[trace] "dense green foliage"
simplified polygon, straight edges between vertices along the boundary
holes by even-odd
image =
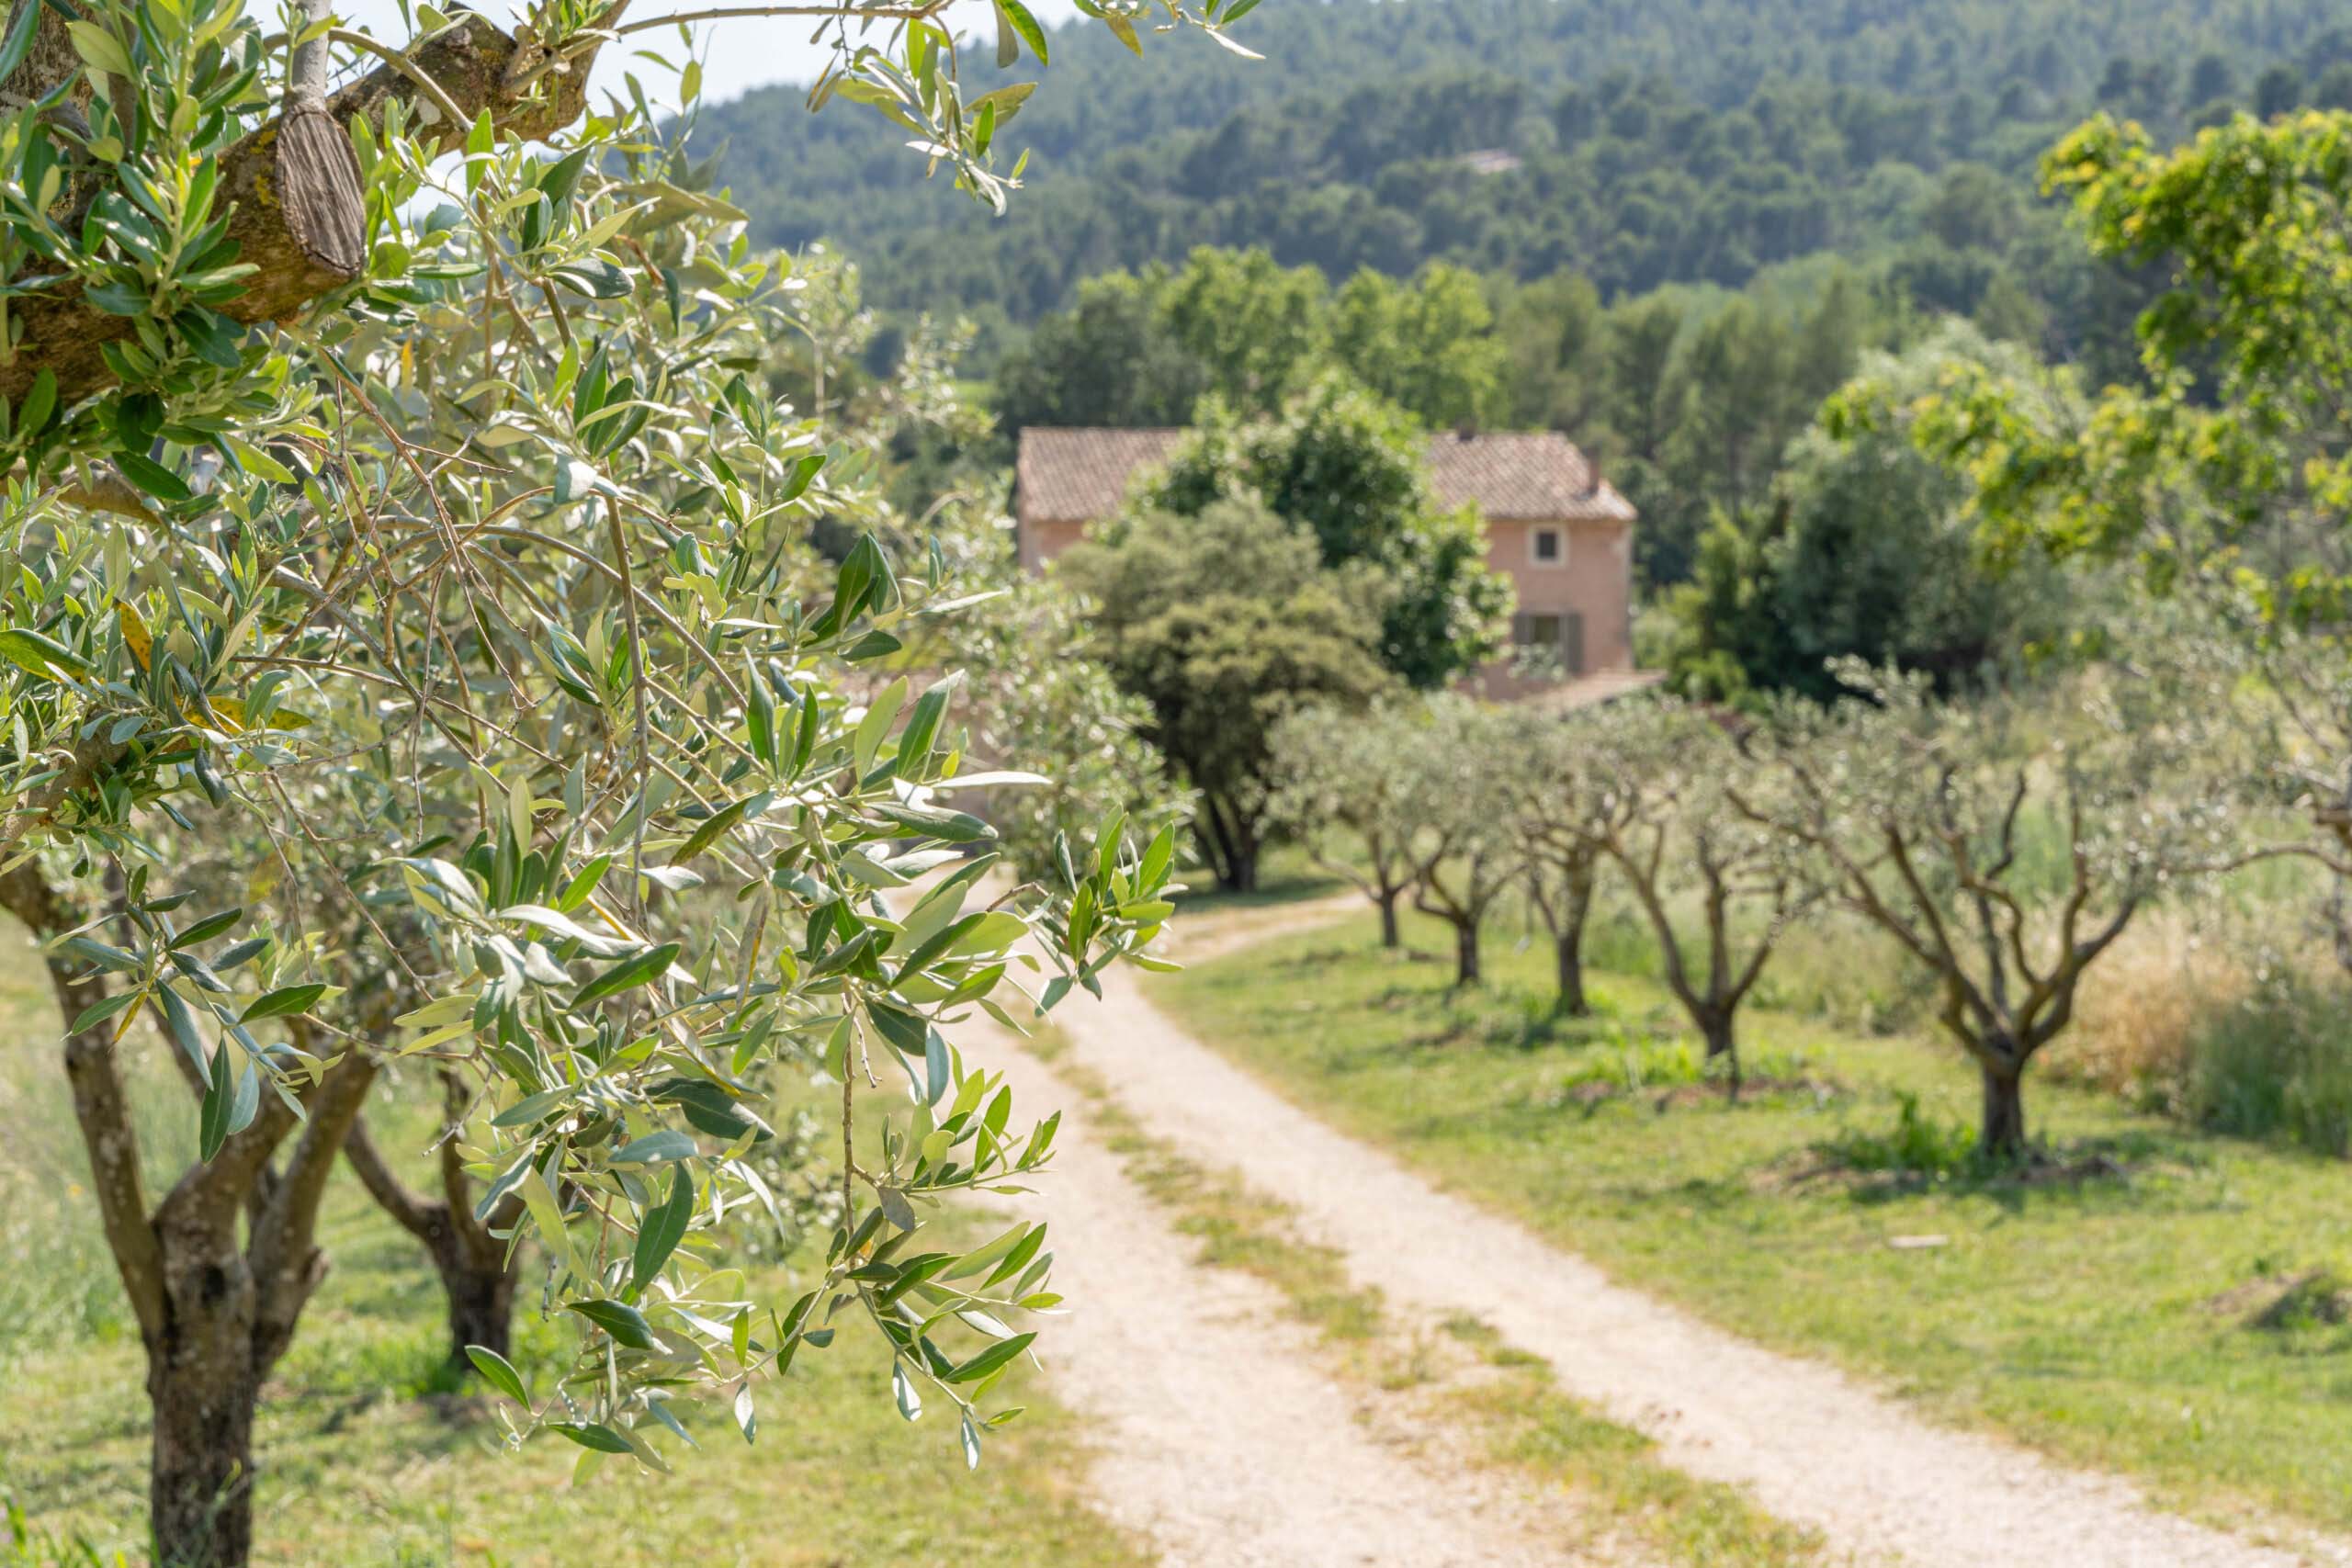
[[[1825,7],[1798,1],[1674,0],[1654,5],[1471,0],[1411,7],[1280,0],[1251,14],[1239,31],[1282,37],[1280,69],[1226,70],[1205,51],[1167,51],[1146,88],[1114,99],[1083,89],[1117,68],[1118,45],[1099,34],[1053,34],[1049,86],[1003,133],[1032,151],[1030,199],[1001,224],[976,213],[950,224],[921,199],[887,129],[806,121],[793,89],[766,89],[706,116],[706,130],[729,142],[724,174],[767,238],[792,245],[830,236],[882,264],[906,300],[947,296],[1020,321],[1068,304],[1084,277],[1181,257],[1197,243],[1268,244],[1284,263],[1405,274],[1435,258],[1534,276],[1573,268],[1615,294],[1677,279],[1739,285],[1760,265],[1818,250],[1897,249],[1932,235],[1925,215],[1950,164],[1973,159],[2015,177],[2061,129],[2096,102],[2177,122],[2218,97],[2296,99],[2343,85],[2328,70],[2352,48],[2324,0],[2118,0],[2088,8],[2054,2]],[[1981,261],[1919,256],[1920,285],[1941,290],[1983,287]],[[2295,75],[2262,76],[2285,59]]]
[[[1675,635],[1667,666],[1677,685],[1694,694],[1733,699],[1755,688],[1785,688],[1826,700],[1839,694],[1827,661],[1849,655],[1929,672],[1947,687],[2014,660],[2037,639],[2053,637],[2064,624],[2068,579],[2050,571],[1994,572],[1983,562],[1963,479],[1917,447],[1904,411],[1955,373],[1997,364],[2020,376],[2032,370],[2030,358],[2010,345],[1992,345],[1963,323],[1900,355],[1874,354],[1818,422],[1791,446],[1769,502],[1718,515],[1701,540],[1692,581],[1669,594]]]
[[[2284,1138],[2332,1157],[2352,1155],[2352,1043],[2344,1028],[2345,998],[2341,988],[2290,973],[2279,976],[2228,1006],[2213,1008],[2188,1042],[2179,1091],[2183,1112],[2202,1124],[2238,1135]]]
[[[1145,512],[1064,556],[1060,572],[1095,604],[1093,653],[1106,662],[1122,687],[1151,705],[1148,735],[1199,794],[1193,829],[1204,859],[1225,886],[1251,888],[1272,817],[1272,733],[1286,716],[1317,704],[1358,709],[1395,686],[1374,641],[1382,597],[1373,574],[1361,564],[1328,569],[1314,536],[1250,500],[1225,499],[1193,512]]]
[[[1070,310],[1048,316],[1001,365],[994,400],[1000,421],[1009,432],[1029,425],[1174,425],[1190,422],[1201,396],[1214,394],[1237,412],[1272,412],[1321,372],[1334,368],[1435,426],[1475,421],[1503,411],[1505,350],[1485,293],[1470,273],[1440,265],[1402,284],[1375,272],[1361,272],[1335,293],[1316,269],[1282,267],[1262,247],[1241,251],[1202,248],[1177,268],[1153,266],[1138,274],[1114,272],[1084,281]]]
[[[1178,448],[1141,497],[1146,507],[1189,515],[1232,498],[1252,500],[1313,540],[1327,569],[1356,569],[1377,595],[1376,651],[1389,670],[1416,687],[1434,687],[1479,665],[1500,648],[1500,622],[1510,607],[1510,586],[1486,567],[1484,532],[1474,509],[1440,510],[1430,490],[1419,429],[1412,420],[1343,380],[1321,380],[1272,417],[1240,423],[1212,403],[1200,430]]]

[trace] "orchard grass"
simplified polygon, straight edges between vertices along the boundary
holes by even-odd
[[[1711,1087],[1652,1079],[1629,1091],[1610,1058],[1657,1061],[1657,1038],[1686,1032],[1679,1012],[1654,981],[1610,972],[1591,976],[1594,1018],[1549,1017],[1549,950],[1490,931],[1487,984],[1456,994],[1442,929],[1412,917],[1405,953],[1382,953],[1370,915],[1279,938],[1151,982],[1151,995],[1206,1041],[1351,1133],[1391,1148],[1441,1184],[1524,1220],[1559,1244],[1742,1335],[1870,1372],[1940,1419],[1997,1430],[2065,1461],[2133,1472],[2162,1505],[2222,1523],[2251,1505],[2335,1529],[2352,1528],[2352,1448],[2341,1437],[2352,1389],[2352,1328],[2324,1312],[2267,1314],[2299,1280],[2352,1272],[2352,1224],[2344,1164],[2278,1146],[2199,1134],[2029,1071],[2028,1126],[2067,1167],[2056,1179],[1988,1176],[1965,1158],[1977,1074],[1953,1046],[1918,1035],[1866,1037],[1760,1007],[1742,1013],[1742,1050],[1784,1083],[1730,1108]]]
[[[547,1435],[506,1455],[489,1394],[448,1369],[443,1294],[422,1249],[342,1170],[334,1179],[321,1239],[333,1269],[263,1400],[256,1563],[374,1568],[555,1564],[591,1548],[599,1568],[655,1568],[682,1563],[790,1568],[885,1562],[923,1568],[1049,1562],[1079,1568],[1140,1568],[1150,1557],[1082,1504],[1083,1434],[1025,1368],[1008,1393],[1027,1413],[989,1438],[979,1471],[965,1472],[951,1414],[933,1409],[910,1427],[893,1409],[887,1362],[868,1337],[848,1332],[832,1350],[802,1352],[787,1380],[761,1388],[758,1441],[747,1448],[719,1404],[682,1412],[702,1450],[660,1442],[679,1474],[665,1480],[613,1459],[582,1485],[571,1481],[580,1449]],[[41,1278],[0,1280],[0,1298],[47,1306],[41,1319],[0,1326],[0,1564],[53,1562],[57,1549],[82,1536],[111,1564],[116,1551],[144,1562],[148,1429],[141,1352],[102,1248],[33,1253]],[[52,1067],[56,1017],[20,944],[0,950],[0,1005],[17,1047],[0,1059],[0,1106],[28,1140],[73,1137],[62,1077]],[[55,1211],[84,1236],[96,1230],[85,1190],[51,1195],[37,1184],[42,1166],[20,1148],[0,1152],[0,1207]],[[570,1362],[572,1337],[538,1319],[537,1287],[528,1279],[516,1304],[516,1361],[535,1389]],[[379,1132],[387,1147],[408,1154],[428,1135],[422,1121],[394,1116]],[[943,1234],[985,1240],[989,1215],[948,1215]],[[12,1548],[5,1508],[21,1507],[37,1548]],[[167,1098],[152,1110],[157,1122],[188,1121]],[[180,1094],[171,1080],[138,1087]]]
[[[1151,1134],[1115,1100],[1099,1073],[1064,1059],[1067,1040],[1050,1024],[1037,1031],[1033,1048],[1088,1105],[1091,1122],[1148,1197],[1168,1213],[1175,1230],[1200,1242],[1199,1265],[1240,1269],[1275,1287],[1293,1315],[1317,1331],[1336,1371],[1359,1387],[1417,1401],[1409,1414],[1448,1421],[1484,1459],[1568,1495],[1577,1527],[1599,1541],[1631,1537],[1661,1554],[1660,1561],[1729,1568],[1793,1568],[1829,1562],[1817,1533],[1774,1518],[1736,1486],[1696,1479],[1657,1460],[1653,1440],[1559,1392],[1543,1360],[1510,1346],[1494,1328],[1472,1315],[1451,1316],[1433,1332],[1413,1332],[1390,1313],[1380,1291],[1351,1280],[1340,1252],[1299,1234],[1295,1210],[1229,1171],[1206,1168]]]

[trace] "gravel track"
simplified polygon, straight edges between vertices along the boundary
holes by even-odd
[[[1341,1249],[1357,1283],[1374,1286],[1408,1318],[1469,1311],[1553,1366],[1565,1389],[1658,1439],[1661,1460],[1695,1475],[1744,1485],[1772,1514],[1815,1528],[1853,1562],[1948,1568],[2276,1568],[2352,1562],[2335,1543],[2263,1546],[2150,1508],[2126,1481],[2070,1470],[1998,1439],[1942,1427],[1833,1367],[1759,1348],[1632,1289],[1509,1221],[1432,1186],[1384,1153],[1336,1132],[1189,1036],[1117,974],[1099,1004],[1079,997],[1055,1014],[1075,1060],[1097,1071],[1121,1104],[1183,1154],[1295,1206],[1305,1235]],[[1088,1130],[1081,1103],[1032,1057],[989,1051],[1069,1111],[1043,1200],[1057,1231],[1058,1286],[1080,1310],[1051,1337],[1054,1371],[1066,1395],[1103,1423],[1096,1482],[1107,1511],[1160,1544],[1170,1564],[1495,1564],[1570,1561],[1558,1551],[1536,1557],[1476,1473],[1435,1474],[1366,1437],[1265,1286],[1223,1270],[1202,1269]],[[1332,900],[1193,921],[1183,956],[1193,960],[1361,906]]]

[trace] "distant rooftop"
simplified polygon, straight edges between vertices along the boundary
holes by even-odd
[[[1506,149],[1484,149],[1463,153],[1458,161],[1474,175],[1492,175],[1513,172],[1521,166],[1521,157]]]
[[[1428,443],[1431,487],[1440,504],[1447,509],[1474,502],[1488,521],[1632,522],[1636,514],[1631,503],[1598,475],[1578,447],[1557,433],[1433,434]],[[1181,428],[1028,428],[1022,431],[1016,472],[1017,511],[1025,522],[1088,522],[1117,512],[1136,474],[1164,460],[1187,432]]]

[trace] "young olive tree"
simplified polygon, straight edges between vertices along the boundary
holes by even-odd
[[[2179,882],[2225,858],[2233,802],[2202,784],[2202,712],[2164,682],[2117,668],[2085,691],[2079,719],[2052,739],[2029,739],[2010,697],[1948,706],[1934,702],[1924,678],[1877,671],[1849,661],[1839,673],[1864,698],[1826,711],[1792,705],[1773,740],[1766,784],[1735,795],[1740,814],[1813,852],[1837,901],[1893,937],[1933,977],[1940,1028],[1978,1066],[1982,1082],[1981,1150],[1992,1160],[2018,1161],[2030,1151],[2021,1082],[2029,1062],[2068,1027],[2087,973],[2138,916]]]
[[[1415,908],[1445,922],[1455,934],[1455,985],[1472,986],[1482,978],[1480,935],[1486,919],[1522,871],[1526,850],[1513,816],[1509,784],[1514,716],[1460,696],[1446,695],[1430,699],[1427,723],[1418,727],[1410,748],[1404,815],[1412,827],[1411,857]]]
[[[1277,820],[1309,849],[1317,863],[1356,886],[1379,909],[1382,947],[1394,950],[1401,944],[1398,907],[1414,885],[1412,797],[1416,750],[1426,742],[1425,712],[1417,705],[1383,703],[1361,714],[1329,708],[1314,708],[1290,716],[1277,724],[1271,741],[1273,760],[1272,808]],[[1348,845],[1337,848],[1329,841],[1334,830],[1348,834]]]
[[[1042,964],[1046,1004],[1156,932],[1173,838],[1136,847],[1114,826],[1056,880],[969,908],[987,828],[937,797],[966,753],[946,682],[922,693],[853,677],[954,598],[943,576],[899,570],[868,539],[821,568],[801,544],[817,513],[856,512],[857,486],[830,477],[824,429],[764,396],[751,298],[775,280],[727,207],[682,188],[641,107],[584,114],[586,72],[605,43],[679,20],[590,0],[548,0],[512,36],[462,10],[393,46],[341,28],[312,0],[292,37],[271,39],[236,0],[17,2],[0,36],[0,469],[6,472],[0,637],[0,900],[40,938],[67,1028],[63,1058],[98,1213],[148,1359],[153,1556],[175,1568],[230,1568],[252,1549],[254,1407],[324,1269],[315,1224],[325,1180],[388,1055],[459,1075],[483,1112],[458,1145],[481,1224],[511,1216],[579,1350],[560,1378],[534,1390],[490,1349],[477,1356],[519,1438],[537,1430],[657,1467],[682,1394],[716,1393],[751,1435],[760,1380],[854,1315],[875,1325],[909,1409],[918,1382],[942,1392],[977,1460],[991,1389],[1031,1342],[1020,1314],[1052,1302],[1036,1226],[966,1255],[921,1250],[922,1206],[1034,1173],[1051,1155],[1052,1122],[1020,1134],[999,1077],[963,1060],[946,1032]],[[707,1238],[758,1192],[744,1138],[710,1132],[695,1112],[761,1101],[774,1063],[821,1057],[842,1095],[841,1221],[814,1287],[789,1303],[756,1300]],[[932,4],[805,7],[838,50],[814,96],[862,99],[903,124],[979,198],[1004,199],[989,152],[1020,90],[966,102],[956,88],[956,41]],[[119,1057],[149,1012],[196,1079],[199,1159],[151,1199]],[[318,890],[290,931],[173,886],[186,851],[230,824],[266,836],[287,885]],[[317,1012],[345,976],[422,961],[388,1054]],[[361,897],[322,788],[372,791],[401,829]],[[367,955],[330,962],[314,911],[338,899],[403,909],[423,937],[413,952],[360,915]],[[911,1100],[874,1147],[855,1137],[854,1097],[902,1068]],[[1044,52],[1043,34],[1009,3],[999,53]],[[962,863],[902,910],[879,896]]]
[[[1782,936],[1819,898],[1818,886],[1807,860],[1783,836],[1740,809],[1737,803],[1753,770],[1741,741],[1717,715],[1696,705],[1664,699],[1616,705],[1592,721],[1608,779],[1596,809],[1603,843],[1642,910],[1658,945],[1664,980],[1703,1041],[1707,1061],[1724,1066],[1728,1098],[1736,1100],[1744,1085],[1736,1020]],[[1697,931],[1688,930],[1687,916],[1696,915]]]
[[[1583,940],[1600,873],[1608,853],[1608,810],[1623,796],[1600,726],[1584,718],[1532,718],[1515,734],[1510,776],[1515,825],[1524,847],[1521,884],[1551,939],[1555,958],[1555,1012],[1578,1018],[1590,1012],[1584,977]]]

